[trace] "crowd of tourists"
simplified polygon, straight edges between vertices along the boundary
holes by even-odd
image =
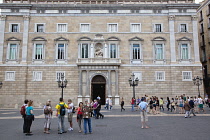
[[[91,118],[94,117],[95,119],[104,118],[104,115],[100,113],[101,108],[101,104],[100,97],[96,97],[98,98],[96,99],[90,103],[89,104],[87,99],[85,102],[80,102],[77,108],[75,108],[73,103],[71,99],[68,99],[68,103],[64,102],[63,98],[59,98],[59,103],[55,106],[56,112],[55,116],[56,115],[58,119],[58,134],[68,133],[65,129],[64,119],[67,111],[67,113],[69,125],[68,131],[73,131],[73,115],[76,114],[76,117],[79,128],[79,133],[83,132],[82,131],[82,121],[83,123],[83,131],[85,135],[89,132],[90,135],[92,133]],[[20,112],[24,120],[23,127],[23,132],[26,136],[30,136],[33,135],[31,131],[30,130],[32,123],[34,119],[33,106],[33,101],[31,100],[27,100],[27,98],[24,102],[23,106],[21,108]],[[50,134],[49,130],[50,130],[51,121],[53,113],[53,108],[51,105],[51,101],[52,100],[48,99],[45,106],[44,105],[43,112],[45,117],[44,126],[44,131],[42,131],[46,134]]]
[[[159,98],[155,96],[149,97],[146,95],[140,99],[141,98],[134,99],[136,98],[132,98],[130,102],[131,104],[131,111],[135,111],[135,107],[134,109],[135,104],[137,105],[145,98],[148,105],[147,112],[150,114],[155,114],[153,115],[160,114],[160,111],[169,111],[173,113],[187,114],[184,116],[186,117],[190,117],[189,114],[189,113],[194,115],[195,116],[196,116],[195,113],[202,113],[200,112],[206,113],[204,108],[204,104],[205,105],[210,108],[210,99],[207,98],[203,99],[200,95],[199,97],[193,96],[194,97],[185,96],[185,94],[183,94],[183,95],[170,98],[168,97],[165,99],[162,97]]]
[[[161,110],[163,112],[165,111],[175,113],[185,114],[185,118],[190,118],[190,114],[193,114],[195,116],[196,113],[201,113],[201,112],[205,113],[204,104],[210,108],[210,99],[206,98],[204,99],[201,97],[188,97],[183,94],[183,95],[172,98],[167,97],[166,99],[155,97],[157,96],[148,97],[146,94],[144,97],[135,99],[134,97],[130,100],[131,106],[131,111],[140,110],[141,116],[142,128],[150,128],[147,124],[148,118],[147,114],[160,114]],[[73,115],[76,114],[76,118],[79,128],[78,132],[81,134],[82,130],[85,135],[89,132],[90,134],[92,133],[91,118],[99,119],[103,119],[104,115],[100,113],[101,107],[101,101],[99,96],[93,101],[88,104],[88,100],[79,103],[78,107],[75,107],[71,99],[68,99],[68,103],[64,102],[63,98],[59,98],[59,103],[55,106],[55,110],[58,121],[58,134],[66,133],[64,120],[66,114],[68,118],[69,126],[68,131],[73,131]],[[21,108],[20,112],[24,120],[23,127],[23,132],[27,136],[33,135],[30,130],[33,120],[34,122],[33,104],[33,100],[25,100],[23,105]],[[43,112],[45,117],[44,126],[44,134],[50,134],[50,129],[51,121],[53,114],[53,108],[51,104],[51,100],[49,98],[43,108]],[[110,110],[112,109],[112,98],[107,97],[105,101],[105,109]],[[122,97],[121,102],[121,112],[125,111],[124,104],[124,100]],[[81,129],[83,124],[83,130]]]

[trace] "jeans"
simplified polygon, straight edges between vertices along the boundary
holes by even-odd
[[[132,104],[132,108],[131,111],[134,111],[134,104]]]
[[[92,133],[91,122],[91,118],[84,118],[84,133],[87,134],[87,125],[88,123],[89,133]]]
[[[194,114],[192,115],[196,116],[195,113],[194,108],[191,108],[190,110],[190,114]]]
[[[58,126],[60,133],[62,133],[66,130],[63,129],[65,128],[64,124],[64,120],[65,116],[58,115]]]
[[[26,133],[26,115],[23,116],[24,121],[23,126],[23,133]]]
[[[32,115],[26,115],[26,125],[25,123],[26,127],[25,133],[26,131],[26,133],[30,133],[30,129],[32,124]]]

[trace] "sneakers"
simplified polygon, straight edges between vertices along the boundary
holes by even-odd
[[[70,127],[68,130],[71,131],[73,131],[73,128]]]

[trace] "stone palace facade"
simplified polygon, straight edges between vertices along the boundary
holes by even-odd
[[[51,99],[55,105],[61,95],[61,88],[58,88],[57,82],[63,73],[68,82],[67,86],[64,90],[64,98],[66,102],[70,97],[75,104],[86,99],[91,100],[100,95],[103,104],[106,97],[112,97],[114,105],[119,105],[122,96],[128,105],[133,95],[133,90],[128,81],[133,73],[139,80],[139,84],[135,88],[136,92],[135,96],[140,97],[145,95],[163,97],[174,97],[177,95],[185,94],[188,96],[198,96],[197,86],[193,86],[193,78],[197,76],[202,76],[202,66],[200,62],[198,34],[198,21],[196,11],[200,4],[195,4],[193,0],[121,0],[117,1],[111,0],[106,1],[94,0],[50,0],[4,0],[0,5],[0,79],[3,83],[3,87],[0,90],[0,107],[16,106],[15,104],[21,105],[26,98],[34,100],[35,106],[43,105],[47,99]],[[201,93],[203,96],[203,89],[201,86]]]

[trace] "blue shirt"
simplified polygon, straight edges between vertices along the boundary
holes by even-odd
[[[32,114],[31,114],[30,110],[33,110],[33,107],[31,106],[29,107],[27,107],[26,110],[26,115],[34,115]]]
[[[140,109],[142,110],[146,110],[148,103],[144,101],[142,101],[139,105]]]

